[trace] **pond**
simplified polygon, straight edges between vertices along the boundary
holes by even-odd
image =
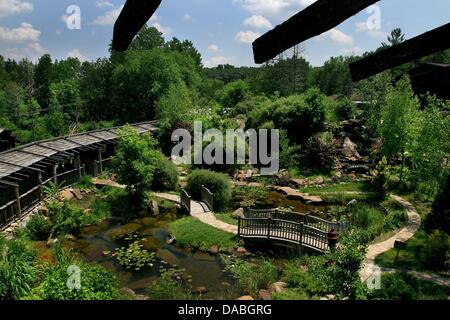
[[[234,278],[229,274],[223,271],[224,265],[219,255],[213,255],[181,248],[167,243],[169,238],[168,229],[168,224],[178,218],[174,208],[160,216],[149,216],[135,219],[125,224],[115,219],[104,220],[82,229],[81,233],[77,238],[71,237],[63,242],[65,247],[71,249],[83,260],[87,262],[99,264],[115,273],[122,287],[130,288],[138,294],[146,294],[148,289],[159,276],[159,270],[161,266],[185,269],[187,274],[191,276],[191,284],[194,291],[202,287],[206,288],[206,293],[202,294],[201,299],[215,299],[224,298],[234,285]],[[128,270],[119,263],[114,253],[118,249],[128,245],[136,240],[149,252],[154,252],[156,256],[153,266],[148,266],[141,271]]]

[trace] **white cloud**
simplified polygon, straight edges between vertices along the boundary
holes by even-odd
[[[27,45],[20,47],[7,48],[1,51],[1,53],[4,57],[12,59],[18,61],[25,58],[31,59],[33,61],[37,61],[39,57],[48,52],[43,48],[42,48],[40,44],[36,42],[33,43],[30,43]]]
[[[219,65],[230,64],[232,63],[233,59],[229,57],[221,56],[215,56],[217,57],[213,57],[205,61],[205,66],[208,67],[215,67]]]
[[[14,14],[33,11],[33,4],[29,2],[26,2],[18,0],[0,0],[0,17],[8,16]]]
[[[235,37],[236,40],[242,43],[246,43],[247,44],[251,43],[255,40],[261,36],[261,34],[257,32],[249,31],[241,31],[237,33]]]
[[[74,58],[76,58],[82,62],[88,60],[88,58],[84,55],[81,53],[79,49],[75,49],[69,52],[68,51],[67,57]]]
[[[349,56],[360,55],[364,53],[365,51],[365,50],[357,46],[350,48],[344,48],[340,50],[340,54],[344,55],[345,56]]]
[[[269,29],[273,28],[273,26],[271,22],[266,18],[264,16],[258,15],[253,15],[244,21],[243,24],[246,26],[250,26],[258,28]]]
[[[105,14],[97,17],[93,22],[93,24],[98,25],[113,25],[119,16],[123,7],[122,5],[120,8],[113,9],[109,11]]]
[[[172,29],[169,27],[163,26],[158,22],[156,22],[151,25],[154,27],[159,31],[165,36],[166,36],[172,32]]]
[[[25,42],[30,41],[35,42],[39,41],[39,39],[41,32],[33,27],[31,24],[23,22],[20,27],[11,29],[6,27],[0,27],[0,41],[21,42]]]
[[[348,35],[341,31],[335,28],[332,29],[320,35],[318,38],[319,39],[323,40],[328,39],[333,41],[336,42],[344,44],[353,44],[354,40],[352,36]]]
[[[254,14],[274,16],[291,14],[292,12],[296,12],[315,2],[317,0],[233,0],[233,3],[240,5],[244,9]]]
[[[358,22],[360,23],[356,23],[356,32],[364,32],[366,33],[370,36],[374,38],[385,38],[389,35],[387,33],[381,30],[377,29],[369,29],[367,22]]]
[[[97,0],[96,3],[97,7],[101,8],[108,7],[114,7],[114,4],[109,1],[105,0]]]
[[[186,13],[183,17],[183,21],[190,22],[192,22],[193,21],[193,17],[191,15]]]
[[[219,47],[215,44],[212,44],[208,46],[207,51],[212,52],[217,52],[219,51]]]

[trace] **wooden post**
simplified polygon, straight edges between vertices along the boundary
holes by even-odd
[[[42,174],[40,171],[38,174],[39,191],[39,197],[40,201],[43,201],[44,200],[44,196],[42,182],[43,182],[42,179]]]
[[[304,225],[303,221],[300,225],[299,230],[300,236],[299,243],[301,251],[303,250],[303,237],[304,229]]]
[[[52,167],[53,181],[55,184],[55,186],[58,182],[57,179],[58,181],[57,172],[58,164],[54,164]]]
[[[80,180],[81,180],[83,174],[82,173],[82,167],[81,163],[80,156],[81,155],[77,154],[75,160],[75,165],[78,170],[79,181]]]
[[[82,164],[82,175],[86,175],[86,169],[85,164]]]
[[[15,187],[14,190],[15,188],[16,205],[16,209],[17,211],[16,216],[17,218],[21,218],[21,211],[20,194],[19,187]]]
[[[98,168],[98,161],[96,160],[94,160],[94,177],[97,177],[99,173],[97,172],[99,171]]]
[[[267,221],[268,221],[267,236],[268,240],[270,240],[271,228],[272,219],[270,216]]]
[[[100,175],[103,171],[102,154],[102,149],[100,146],[98,149],[98,167],[99,173]]]

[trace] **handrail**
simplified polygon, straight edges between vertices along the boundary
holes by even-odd
[[[201,201],[205,203],[208,207],[210,211],[213,211],[214,207],[214,194],[207,188],[203,185],[202,184],[201,191]]]
[[[191,197],[187,192],[185,189],[181,189],[180,196],[180,202],[181,204],[190,215],[191,207]]]

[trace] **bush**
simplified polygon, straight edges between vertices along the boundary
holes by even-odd
[[[227,207],[228,204],[231,199],[231,185],[229,177],[223,174],[210,171],[206,170],[194,170],[187,178],[187,192],[195,199],[201,200],[201,190],[203,185],[210,190],[214,195],[214,211],[224,211]]]
[[[428,231],[437,230],[441,230],[450,235],[450,176],[449,176],[446,184],[442,191],[436,198],[433,204],[432,211],[427,217],[425,221],[425,227]]]
[[[358,203],[349,207],[348,212],[350,216],[351,225],[365,231],[368,235],[370,239],[374,239],[374,238],[382,233],[384,229],[385,219],[384,213],[376,208],[366,204]]]
[[[37,278],[37,271],[34,265],[36,257],[36,251],[32,249],[27,243],[21,240],[17,240],[7,241],[3,240],[0,244],[0,300],[15,300],[20,298],[29,294]]]
[[[355,105],[350,98],[341,98],[336,102],[335,113],[338,120],[347,120],[353,118],[353,117],[355,113]]]
[[[175,190],[177,186],[178,180],[178,173],[174,164],[170,161],[166,159],[159,159],[158,163],[153,176],[152,187],[153,190]]]
[[[51,232],[52,226],[51,222],[44,217],[40,215],[34,215],[28,222],[26,226],[25,232],[29,239],[37,241],[42,241],[47,240]]]
[[[253,261],[246,261],[237,257],[231,256],[230,258],[226,258],[225,261],[226,266],[225,270],[231,273],[239,282],[240,287],[245,293],[253,296],[257,296],[259,289],[268,289],[271,284],[277,281],[277,270],[272,261],[264,259],[265,260],[260,259]]]
[[[172,269],[166,270],[163,268],[160,269],[161,276],[156,281],[148,290],[148,295],[151,300],[191,300],[193,299],[190,288],[184,280],[183,278],[184,274],[184,270]]]
[[[434,231],[429,237],[425,245],[420,251],[420,258],[423,264],[427,269],[432,270],[448,270],[447,260],[447,256],[450,251],[450,238],[445,232],[439,231]]]
[[[79,208],[70,205],[67,201],[63,203],[53,202],[48,205],[50,219],[53,223],[53,228],[52,230],[55,235],[78,234],[83,224],[84,214],[83,210]]]
[[[69,275],[68,270],[69,265],[61,263],[58,267],[48,270],[41,285],[33,291],[35,298],[39,298],[45,300],[112,300],[118,298],[118,283],[113,273],[99,266],[82,263],[78,263],[81,273],[81,288],[72,290],[68,288],[67,283]]]

